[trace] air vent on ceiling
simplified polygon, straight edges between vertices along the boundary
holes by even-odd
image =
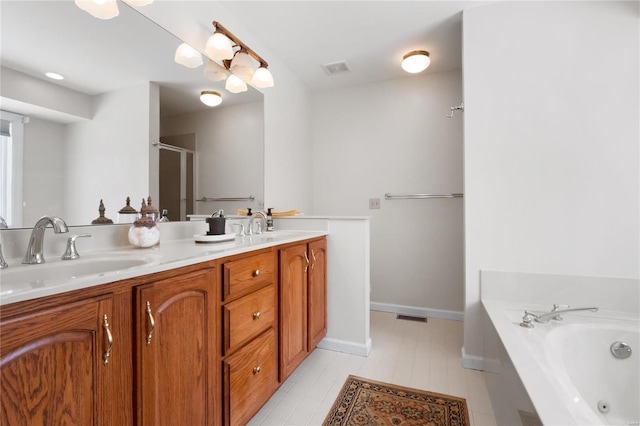
[[[338,61],[338,62],[323,64],[322,67],[328,75],[331,75],[350,71],[350,68],[346,61]]]

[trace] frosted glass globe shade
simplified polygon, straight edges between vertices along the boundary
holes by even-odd
[[[176,63],[183,65],[189,68],[196,68],[203,64],[202,54],[187,44],[183,43],[177,48],[174,59]]]
[[[205,54],[214,60],[218,60],[233,59],[233,52],[232,45],[230,39],[223,34],[216,32],[208,39],[205,48]]]
[[[119,11],[116,0],[75,0],[75,4],[81,9],[87,12],[93,16],[100,19],[110,19],[115,17],[119,15]]]
[[[225,85],[225,89],[232,93],[240,93],[248,90],[247,85],[243,80],[233,74],[228,77]]]
[[[272,74],[270,73],[268,69],[264,67],[259,67],[255,72],[251,81],[254,86],[258,88],[268,88],[274,86],[274,82]]]
[[[211,81],[215,82],[224,80],[227,76],[226,72],[221,69],[217,64],[210,60],[205,66],[203,72],[204,76]]]

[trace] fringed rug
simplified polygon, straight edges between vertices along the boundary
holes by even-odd
[[[418,425],[441,426],[470,426],[469,417],[465,399],[452,396],[378,382],[349,375],[339,395],[324,422],[323,426],[367,425],[394,426],[401,425],[411,426]]]

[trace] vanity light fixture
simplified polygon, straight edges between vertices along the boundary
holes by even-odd
[[[196,68],[202,65],[203,61],[201,53],[196,50],[192,47],[186,43],[182,43],[177,47],[175,54],[174,59],[176,63],[183,65],[189,68]]]
[[[417,51],[412,51],[404,55],[401,66],[406,72],[413,73],[418,73],[426,69],[430,64],[430,59],[429,52],[422,50],[415,50]]]
[[[215,91],[202,91],[200,97],[201,102],[206,105],[212,107],[219,106],[222,102],[222,98],[220,93]]]
[[[224,66],[234,75],[258,88],[266,88],[274,86],[273,77],[268,69],[268,63],[255,52],[230,32],[217,21],[213,21],[215,32],[208,40],[205,52],[211,59],[222,60]],[[227,86],[235,87],[240,85],[235,81],[231,83],[227,79]],[[252,59],[258,63],[258,69],[254,71],[254,65]],[[233,48],[238,48],[234,53]]]

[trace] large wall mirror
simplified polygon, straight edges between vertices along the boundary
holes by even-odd
[[[6,188],[20,188],[20,196],[7,214],[10,227],[31,227],[42,214],[60,216],[70,225],[87,225],[99,215],[98,208],[101,199],[106,209],[105,216],[118,223],[118,212],[130,196],[132,208],[139,209],[143,200],[152,195],[154,207],[168,210],[170,220],[184,220],[188,213],[209,214],[219,209],[233,214],[237,208],[262,208],[264,188],[264,119],[262,93],[252,88],[239,95],[224,91],[224,82],[211,82],[203,76],[203,67],[190,69],[174,62],[174,52],[182,41],[126,4],[118,1],[120,14],[111,20],[100,20],[79,9],[72,1],[2,1],[1,28],[1,67],[0,108],[3,112],[3,124],[11,121],[16,138],[22,134],[22,146],[3,153],[4,167],[22,170]],[[223,104],[211,109],[198,100],[202,90],[216,90],[223,95]],[[65,79],[57,81],[44,76],[45,72],[59,72]]]

